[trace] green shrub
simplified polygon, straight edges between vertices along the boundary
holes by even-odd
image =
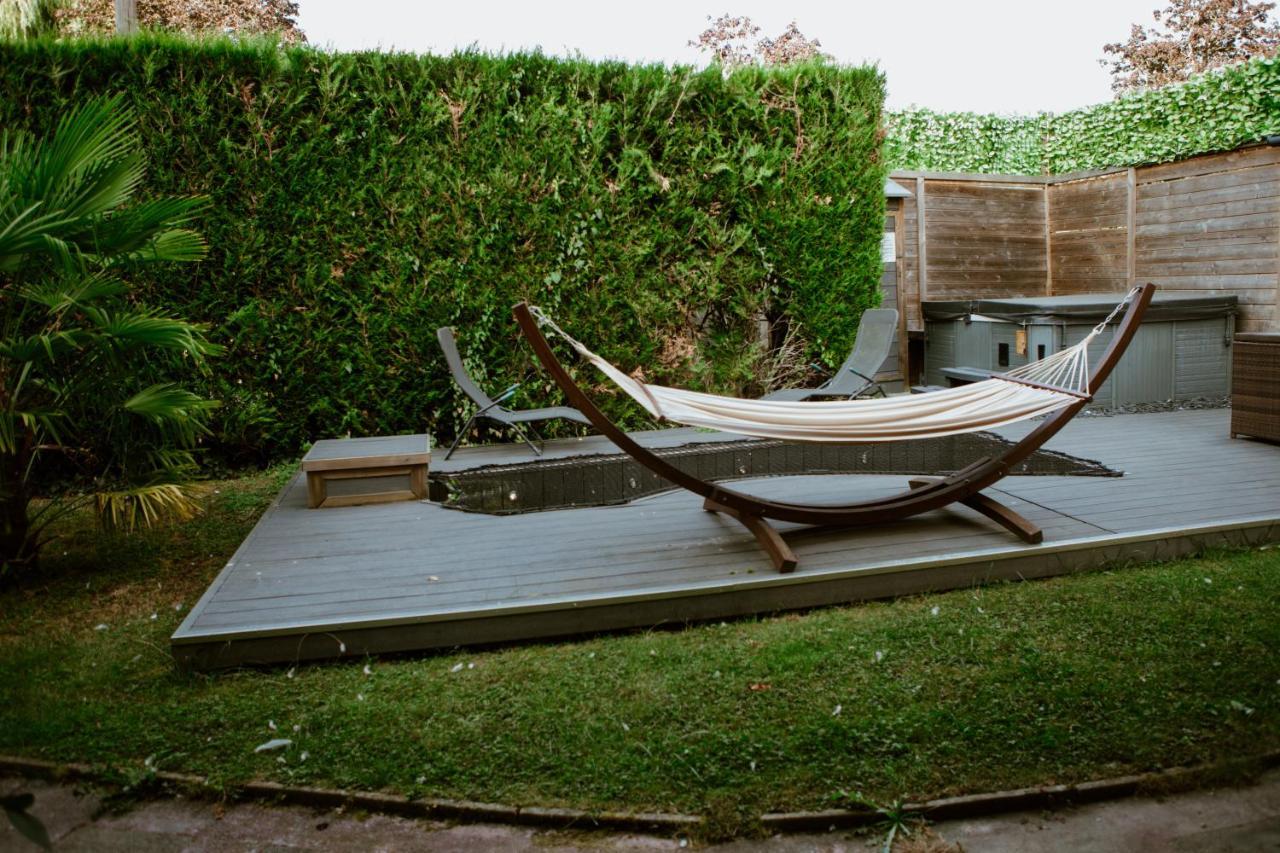
[[[886,159],[893,169],[1018,174],[1051,174],[1167,162],[1201,154],[1234,149],[1280,131],[1280,58],[1261,59],[1202,75],[1186,83],[1126,96],[1112,101],[1056,115],[1008,116],[934,112],[923,108],[894,112],[887,117]]]
[[[760,315],[798,322],[810,355],[835,364],[853,340],[852,318],[877,302],[885,169],[880,156],[883,79],[872,69],[808,65],[772,71],[646,67],[554,59],[540,55],[423,57],[401,54],[337,54],[302,48],[150,36],[124,40],[0,44],[0,122],[39,132],[63,110],[99,93],[125,93],[147,145],[149,194],[202,194],[212,202],[201,222],[210,257],[196,268],[150,270],[138,280],[149,301],[212,325],[229,352],[204,393],[222,400],[218,445],[227,458],[278,456],[322,436],[432,430],[443,440],[460,424],[466,405],[450,384],[433,335],[439,325],[457,325],[465,356],[484,384],[498,388],[527,377],[516,405],[550,403],[557,395],[517,338],[509,307],[527,297],[626,369],[642,368],[648,379],[736,393],[758,389]]]

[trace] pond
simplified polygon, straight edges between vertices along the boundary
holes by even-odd
[[[866,445],[803,444],[755,439],[698,442],[654,451],[684,471],[705,480],[728,480],[780,476],[831,474],[947,475],[981,458],[1003,453],[1013,443],[992,433],[981,432],[923,440]],[[430,474],[431,499],[453,509],[492,514],[509,514],[568,508],[621,504],[676,488],[623,453],[541,460]],[[1094,461],[1041,449],[1013,469],[1012,474],[1084,476],[1121,476],[1119,472]]]

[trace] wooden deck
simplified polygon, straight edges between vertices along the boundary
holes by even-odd
[[[1119,561],[1171,557],[1214,545],[1280,541],[1280,446],[1228,438],[1228,410],[1078,418],[1047,446],[1127,472],[1123,478],[1036,476],[1006,478],[993,492],[1045,529],[1045,543],[1028,547],[963,506],[939,511],[877,529],[798,531],[788,537],[801,562],[795,575],[777,575],[748,532],[730,519],[701,511],[699,499],[682,491],[666,493],[625,505],[499,516],[457,512],[424,501],[309,511],[302,477],[287,486],[171,639],[176,659],[200,668],[334,658],[549,637],[782,610],[964,586],[997,579],[1049,576]],[[903,489],[900,476],[804,476],[740,481],[739,487],[787,499],[844,501]],[[510,447],[460,450],[448,465],[462,467],[512,460]],[[607,442],[591,439],[556,443],[549,456],[608,451]],[[689,438],[665,433],[652,440],[677,442]],[[1014,438],[1030,425],[1000,431]]]

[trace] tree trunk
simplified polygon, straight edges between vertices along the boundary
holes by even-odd
[[[31,538],[29,509],[30,497],[24,479],[25,461],[20,455],[0,455],[0,580],[17,576],[34,567],[38,556]]]

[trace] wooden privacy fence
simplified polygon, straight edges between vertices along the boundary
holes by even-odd
[[[923,333],[922,300],[1124,292],[1134,283],[1150,281],[1167,290],[1216,291],[1238,295],[1241,311],[1237,326],[1242,331],[1280,330],[1280,147],[1259,145],[1162,165],[1053,176],[1013,176],[895,171],[891,178],[914,194],[889,210],[896,219],[895,302],[902,316],[899,361],[909,365],[909,339]]]

